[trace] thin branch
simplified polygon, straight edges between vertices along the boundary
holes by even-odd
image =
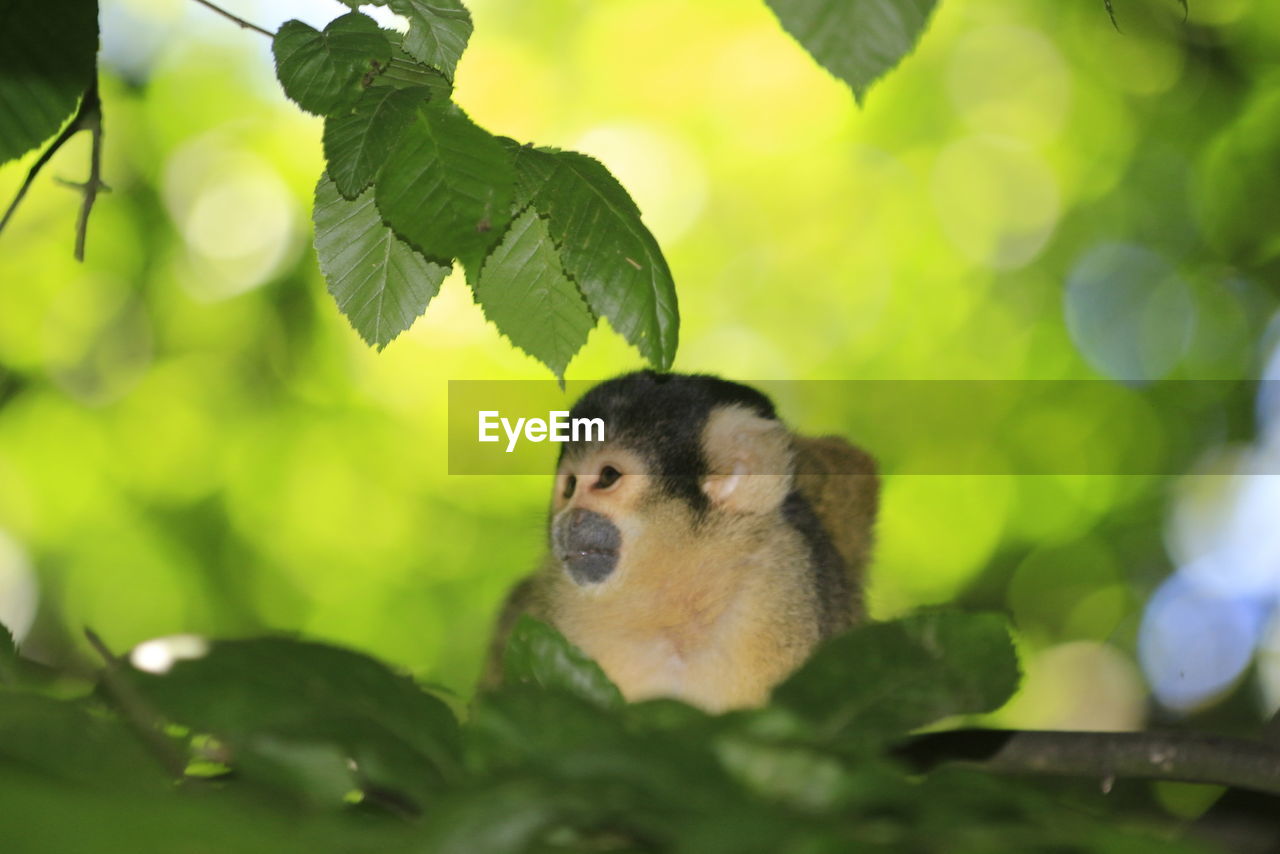
[[[187,762],[184,756],[162,732],[163,719],[149,705],[131,684],[119,674],[119,659],[111,653],[98,635],[86,626],[84,633],[89,642],[103,659],[105,664],[102,676],[104,684],[118,705],[125,719],[166,770],[176,779],[183,779]]]
[[[91,179],[85,187],[87,207],[92,208],[92,198],[86,189],[94,182],[92,175],[100,168],[101,112],[96,79],[83,94],[78,110],[70,122],[33,164],[18,191],[0,220],[0,233],[5,228],[41,170],[64,144],[79,131],[89,129],[95,133],[94,157],[91,163]],[[78,258],[82,258],[82,241],[78,240]],[[81,218],[87,221],[86,206],[82,206]],[[98,188],[94,187],[93,192],[95,196]]]
[[[946,762],[961,762],[999,773],[1084,777],[1154,779],[1224,785],[1280,797],[1280,748],[1260,742],[1185,732],[1125,732],[1121,733],[977,730],[958,730],[917,736],[900,747],[895,754],[921,770]]]
[[[101,180],[101,165],[103,130],[103,122],[96,78],[85,94],[82,104],[83,118],[81,128],[90,130],[92,141],[90,160],[90,175],[82,185],[74,182],[62,181],[66,185],[82,192],[82,202],[76,225],[75,259],[83,263],[89,217],[99,191],[111,189]]]
[[[270,38],[274,38],[275,34],[265,29],[235,15],[221,8],[208,0],[194,0],[198,3],[234,22],[243,28],[255,31]]]

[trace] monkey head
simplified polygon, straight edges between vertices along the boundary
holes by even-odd
[[[792,449],[789,435],[768,398],[751,388],[709,376],[660,374],[644,371],[620,377],[592,388],[572,409],[570,418],[601,418],[605,426],[605,441],[567,443],[563,447],[556,474],[551,511],[550,546],[553,557],[576,586],[586,589],[605,589],[619,584],[639,567],[670,566],[669,554],[680,551],[682,543],[698,543],[735,531],[761,530],[749,519],[777,512],[792,489]]]

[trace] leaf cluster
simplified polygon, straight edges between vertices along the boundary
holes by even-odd
[[[974,772],[944,771],[914,777],[887,757],[889,748],[909,731],[943,717],[989,711],[1004,702],[1018,684],[1017,660],[1004,623],[996,617],[935,613],[862,628],[831,642],[779,689],[768,708],[711,716],[672,700],[627,704],[599,668],[548,626],[525,618],[515,629],[505,658],[505,686],[476,698],[468,721],[460,725],[445,701],[378,661],[348,650],[281,637],[215,642],[201,658],[178,661],[164,674],[117,666],[97,696],[68,702],[9,685],[0,695],[0,801],[13,808],[0,835],[21,841],[14,851],[81,850],[91,838],[93,851],[171,850],[178,841],[191,850],[379,852],[668,851],[676,852],[883,851],[1170,851],[1178,848],[1061,812],[1038,792]],[[186,771],[174,785],[147,753],[157,739],[186,758]],[[12,649],[0,649],[0,662],[14,659]]]
[[[277,73],[285,93],[304,110],[325,117],[324,146],[328,169],[315,190],[316,248],[322,272],[340,309],[368,344],[383,347],[421,316],[454,263],[460,263],[484,315],[518,347],[543,362],[559,379],[601,316],[657,367],[669,368],[675,353],[679,323],[674,284],[664,257],[625,190],[601,164],[582,154],[520,145],[480,128],[451,99],[453,75],[473,29],[468,11],[456,0],[387,0],[386,5],[410,21],[405,35],[379,28],[371,18],[353,10],[318,31],[296,20],[283,24],[273,41]]]

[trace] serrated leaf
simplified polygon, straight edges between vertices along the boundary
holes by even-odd
[[[297,765],[320,758],[332,776],[333,764],[324,758],[336,751],[353,761],[352,784],[397,794],[419,805],[460,772],[460,740],[456,721],[443,702],[421,690],[412,680],[359,653],[322,644],[277,638],[215,642],[204,657],[180,661],[162,675],[130,670],[124,672],[144,698],[165,717],[196,732],[213,734],[231,750],[233,768],[277,787],[292,778],[303,787],[303,796],[314,797],[316,780],[306,780]],[[331,792],[341,788],[332,781],[324,784]]]
[[[431,98],[431,92],[423,87],[406,88],[376,87],[365,91],[349,111],[332,114],[326,118],[323,139],[328,174],[340,193],[347,199],[354,199],[371,183],[378,169],[385,160],[399,134],[412,115],[413,107]]]
[[[616,708],[624,705],[621,693],[597,664],[569,642],[552,626],[523,614],[512,631],[503,660],[504,678],[508,684],[532,684],[566,691],[603,708]]]
[[[315,245],[320,267],[338,307],[365,341],[380,349],[409,327],[423,313],[450,269],[428,260],[392,231],[379,217],[371,189],[350,202],[341,196],[333,182],[324,174],[317,185],[313,217],[315,225]]]
[[[512,222],[501,243],[489,254],[473,291],[486,317],[520,349],[547,365],[559,380],[568,364],[585,343],[595,320],[577,288],[564,274],[558,254],[544,222],[532,208],[528,208]]]
[[[775,690],[773,702],[810,720],[828,737],[844,736],[873,746],[950,715],[990,712],[1006,702],[1018,686],[1019,664],[1004,618],[997,615],[936,612],[857,628],[821,647],[803,667]]]
[[[409,20],[409,28],[402,43],[405,51],[417,60],[440,70],[451,80],[454,76],[456,65],[465,49],[473,29],[471,15],[459,0],[388,0],[388,7]]]
[[[622,186],[601,163],[581,153],[521,147],[513,151],[519,179],[518,204],[530,204],[548,220],[549,232],[559,249],[564,269],[579,287],[594,314],[608,318],[612,326],[653,365],[664,370],[671,366],[677,347],[679,319],[675,290],[670,271],[655,239],[641,221],[640,212]]]
[[[402,44],[404,36],[400,33],[384,29],[384,33],[392,45],[392,54],[390,63],[384,71],[374,79],[372,84],[374,88],[387,86],[397,88],[423,87],[429,90],[433,99],[447,100],[452,92],[452,85],[449,79],[439,71],[416,60],[403,50]]]
[[[370,17],[353,12],[335,19],[321,32],[298,20],[284,22],[274,37],[273,44],[277,76],[286,94],[307,112],[323,115],[351,107],[391,61],[391,45],[384,33]]]
[[[36,147],[55,133],[72,114],[95,74],[98,37],[98,4],[84,0],[6,0],[0,7],[0,163],[13,159]]]
[[[766,0],[785,30],[805,48],[819,64],[851,87],[860,103],[871,84],[897,65],[916,45],[936,4],[936,0]]]
[[[417,106],[401,133],[375,181],[375,197],[379,211],[394,230],[429,257],[442,259],[483,257],[502,234],[510,220],[515,170],[504,147],[454,105],[431,102]]]

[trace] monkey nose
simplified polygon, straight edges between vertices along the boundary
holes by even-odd
[[[554,552],[572,579],[580,585],[599,583],[611,574],[617,565],[621,541],[620,531],[612,521],[602,514],[580,508],[574,508],[558,518],[553,525],[552,536]]]

